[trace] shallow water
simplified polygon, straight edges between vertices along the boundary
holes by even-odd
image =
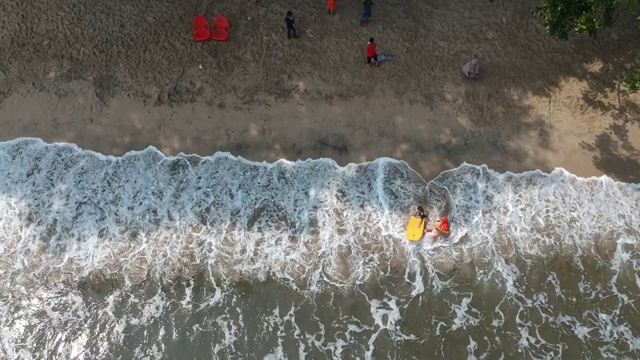
[[[155,359],[268,358],[346,359],[503,358],[570,359],[637,358],[640,354],[640,320],[637,295],[640,289],[638,243],[640,187],[603,178],[581,179],[559,168],[551,173],[499,174],[483,166],[461,165],[427,183],[403,162],[391,159],[341,167],[331,160],[256,163],[222,153],[209,157],[186,156],[166,157],[152,149],[111,158],[64,144],[49,145],[33,138],[0,143],[0,357],[44,359]],[[424,204],[432,219],[447,212],[453,229],[450,237],[412,243],[404,240],[404,225],[416,204]]]

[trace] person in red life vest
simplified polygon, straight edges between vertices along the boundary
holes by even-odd
[[[448,235],[449,233],[449,226],[448,217],[444,216],[433,225],[440,235]]]
[[[366,49],[367,61],[366,65],[369,66],[371,65],[371,60],[375,61],[376,66],[379,66],[379,61],[377,53],[377,45],[375,42],[373,37],[371,37],[367,45]]]

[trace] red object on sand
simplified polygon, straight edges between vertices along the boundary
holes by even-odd
[[[229,23],[227,18],[222,15],[218,15],[220,16],[215,17],[211,33],[211,39],[217,41],[229,41]]]
[[[193,37],[195,42],[205,41],[210,39],[210,33],[209,24],[206,18],[202,15],[196,15],[193,20],[192,25],[192,31]]]

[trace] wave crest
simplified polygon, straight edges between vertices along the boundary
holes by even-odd
[[[136,282],[149,277],[181,279],[204,273],[211,280],[262,280],[272,277],[314,287],[325,281],[337,284],[361,283],[376,274],[403,273],[409,282],[422,265],[444,271],[470,261],[489,267],[515,257],[525,259],[548,253],[581,254],[588,252],[610,259],[620,240],[638,238],[638,186],[614,182],[607,177],[583,179],[558,169],[549,174],[536,171],[519,174],[499,174],[485,167],[466,164],[445,172],[428,184],[403,161],[384,158],[368,163],[341,167],[330,159],[267,163],[252,162],[222,152],[209,157],[186,155],[166,157],[153,148],[116,157],[105,156],[65,144],[46,144],[36,139],[21,139],[0,144],[0,230],[3,234],[0,249],[0,279],[6,284],[17,282],[45,286],[95,277],[118,278]],[[450,239],[409,244],[403,237],[408,214],[419,204],[426,204],[433,219],[442,212],[450,215],[453,230]]]

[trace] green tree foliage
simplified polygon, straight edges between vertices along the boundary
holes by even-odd
[[[632,93],[634,93],[640,90],[640,69],[638,69],[631,73],[626,76],[625,77],[623,82],[625,87]]]
[[[595,38],[599,29],[604,27],[608,27],[612,25],[614,21],[614,14],[617,9],[624,6],[626,8],[637,13],[638,7],[640,0],[544,0],[543,4],[536,7],[534,15],[542,19],[546,32],[551,36],[566,41],[571,33],[573,32]],[[630,92],[635,92],[640,90],[640,69],[629,74],[623,79],[623,83]]]
[[[567,40],[572,30],[579,34],[585,34],[595,39],[598,30],[603,27],[612,26],[614,12],[621,4],[625,0],[547,0],[541,5],[536,8],[534,14],[543,20],[545,29],[549,35],[562,40]]]

